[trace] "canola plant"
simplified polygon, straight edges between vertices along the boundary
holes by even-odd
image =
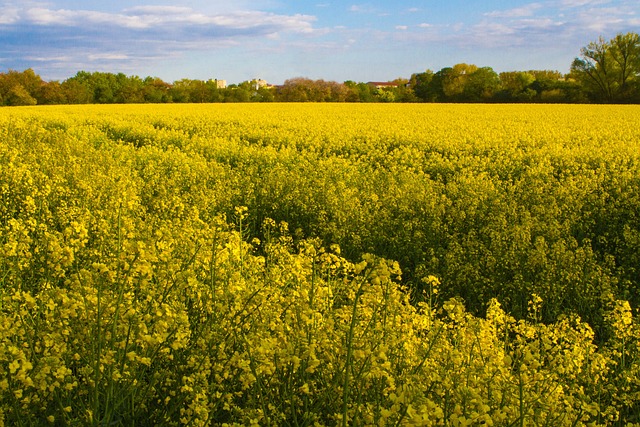
[[[435,426],[640,425],[640,294],[640,110],[637,106],[221,104],[216,105],[92,106],[9,108],[0,110],[0,425],[86,425]]]

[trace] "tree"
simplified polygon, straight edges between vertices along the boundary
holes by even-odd
[[[118,84],[118,80],[114,74],[108,73],[79,71],[75,76],[67,80],[67,82],[75,82],[86,88],[86,89],[91,95],[91,99],[87,102],[102,103],[100,104],[113,103],[115,100],[115,95],[119,89]]]
[[[454,72],[453,67],[445,67],[435,73],[433,77],[428,84],[428,98],[427,100],[431,102],[446,102],[450,100],[444,89],[446,82],[450,81]]]
[[[190,97],[190,92],[191,80],[187,79],[180,79],[182,80],[175,81],[171,87],[169,92],[171,97],[174,102],[181,103],[186,103],[191,102]]]
[[[500,80],[498,74],[490,67],[481,67],[469,74],[464,84],[463,91],[464,100],[474,102],[485,102],[490,101],[498,90],[500,85]]]
[[[344,82],[343,86],[345,91],[345,95],[344,98],[345,102],[375,102],[375,96],[372,90],[371,86],[363,82],[358,83],[349,80]]]
[[[274,94],[274,90],[270,87],[263,86],[258,88],[258,89],[252,98],[253,101],[262,102],[273,102],[275,98]]]
[[[360,94],[362,88],[361,84],[356,84],[352,82],[339,83],[334,81],[316,80],[300,77],[299,78],[289,79],[284,82],[284,85],[279,88],[276,95],[276,99],[280,101],[291,102],[353,102],[362,101]]]
[[[77,79],[72,78],[65,81],[60,85],[67,103],[72,104],[85,104],[93,102],[93,95],[92,90],[88,83]]]
[[[515,72],[504,72],[499,74],[501,91],[498,100],[510,102],[529,102],[533,100],[538,93],[530,87],[536,80],[534,75],[530,72],[513,71]]]
[[[634,91],[637,91],[637,80],[640,75],[640,38],[638,34],[634,33],[618,34],[610,43],[610,52],[613,60],[617,66],[619,85],[618,89],[622,100],[630,100],[635,97]]]
[[[190,102],[200,103],[204,103],[208,101],[209,95],[209,91],[207,85],[204,81],[200,80],[190,80],[189,82],[188,89]]]
[[[154,103],[164,103],[171,102],[171,97],[169,93],[171,85],[165,82],[161,79],[156,77],[146,77],[143,83],[143,87],[142,91],[144,100],[145,102]]]
[[[607,53],[608,48],[604,39],[601,36],[597,42],[591,42],[588,46],[581,49],[581,58],[575,58],[571,66],[571,70],[585,86],[590,93],[597,99],[613,102],[613,74]]]
[[[376,97],[379,102],[388,103],[396,102],[396,97],[395,93],[391,90],[385,89],[378,89],[376,92]]]
[[[395,98],[395,102],[409,103],[412,102],[418,102],[419,100],[416,96],[413,88],[411,84],[411,80],[404,78],[398,78],[392,81],[397,87],[389,89],[393,92]]]
[[[6,73],[0,73],[0,99],[2,99],[4,105],[10,105],[14,106],[21,105],[34,105],[38,103],[38,96],[44,83],[40,77],[31,69],[27,69],[22,72],[11,70]]]
[[[9,106],[28,106],[37,104],[37,100],[29,94],[29,92],[20,84],[15,84],[9,91],[4,98],[5,104]]]
[[[500,87],[500,78],[491,67],[478,67],[472,64],[461,63],[453,66],[444,68],[432,75],[415,75],[416,86],[413,90],[420,99],[431,102],[486,102],[491,100]]]
[[[236,85],[231,85],[226,89],[224,101],[227,102],[251,102],[252,95],[255,91],[255,85],[250,81],[246,81]]]
[[[207,93],[207,102],[221,102],[223,99],[223,89],[219,88],[217,80],[210,79],[206,81]]]
[[[619,34],[607,43],[601,36],[596,42],[592,42],[581,49],[581,57],[574,60],[571,66],[571,74],[582,84],[586,91],[593,100],[601,102],[628,102],[638,98],[638,78],[640,74],[640,40],[638,34],[634,33],[624,34]]]
[[[287,79],[279,89],[277,98],[279,101],[290,102],[308,102],[309,100],[307,87],[309,80],[301,77],[296,78]]]
[[[66,104],[68,102],[63,87],[59,81],[51,81],[42,85],[39,95],[39,104],[50,105]]]
[[[44,83],[40,76],[35,73],[33,69],[29,68],[21,72],[14,71],[10,71],[9,74],[14,81],[22,86],[31,96],[36,97],[41,88]]]
[[[443,90],[446,97],[453,101],[464,101],[465,96],[464,95],[465,86],[471,74],[478,70],[477,65],[462,63],[454,65],[443,81]]]
[[[333,81],[327,83],[330,89],[330,97],[329,102],[346,102],[350,91],[344,84]]]
[[[433,102],[434,100],[430,88],[430,84],[434,77],[434,73],[430,70],[426,70],[425,72],[413,74],[410,79],[409,83],[416,97],[421,100],[427,102]]]
[[[115,77],[115,84],[116,88],[115,93],[115,102],[120,103],[140,103],[144,101],[144,94],[143,90],[144,84],[143,80],[137,76],[127,76],[122,73],[118,73]]]

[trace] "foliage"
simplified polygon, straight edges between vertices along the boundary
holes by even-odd
[[[621,425],[640,422],[640,323],[636,312],[640,235],[637,107],[605,106],[254,105],[186,107],[176,106],[82,106],[5,109],[0,114],[0,417],[6,425]]]
[[[574,60],[571,67],[572,73],[582,82],[591,98],[601,102],[640,102],[640,36],[634,32],[626,34],[619,34],[608,42],[601,37],[598,41],[590,43],[581,50],[581,57]]]

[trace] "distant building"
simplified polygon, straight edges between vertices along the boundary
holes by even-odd
[[[267,87],[268,85],[267,81],[262,79],[255,79],[251,82],[255,84],[255,90],[257,90],[263,87]]]
[[[218,89],[226,89],[227,85],[227,81],[225,80],[221,80],[215,79],[216,87]]]

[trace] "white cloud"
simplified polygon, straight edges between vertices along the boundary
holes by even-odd
[[[476,37],[483,40],[484,44],[490,41],[494,42],[494,38],[498,36],[498,40],[505,40],[505,36],[512,35],[516,33],[515,29],[507,25],[499,23],[493,22],[482,22],[472,27],[472,30]]]
[[[610,0],[560,0],[560,6],[563,7],[574,8],[588,6],[607,4],[611,2]]]
[[[2,63],[4,67],[20,69],[40,65],[49,70],[57,70],[54,75],[57,79],[66,69],[70,74],[78,70],[128,71],[138,73],[144,69],[156,68],[170,59],[175,62],[201,57],[213,62],[223,54],[232,55],[235,49],[249,56],[251,51],[261,54],[271,49],[285,51],[296,43],[311,42],[332,30],[315,27],[316,18],[310,15],[274,13],[255,10],[228,10],[211,12],[184,6],[133,6],[113,12],[52,7],[42,3],[4,3],[0,0],[0,28],[2,36],[0,55],[12,58]]]
[[[281,0],[200,1],[146,0],[139,1],[109,0],[92,10],[76,9],[69,4],[83,5],[84,9],[92,9],[91,3],[77,0],[0,0],[0,57],[9,58],[2,63],[15,69],[40,64],[48,69],[73,70],[85,69],[139,73],[144,70],[166,69],[169,62],[180,77],[189,75],[184,65],[194,61],[206,65],[196,69],[231,70],[251,66],[260,61],[272,61],[274,69],[283,70],[287,61],[297,66],[302,58],[316,58],[319,64],[330,55],[344,53],[347,60],[359,65],[373,48],[391,52],[420,51],[430,59],[431,52],[441,52],[445,59],[441,65],[450,65],[456,60],[471,61],[484,55],[496,55],[482,60],[490,66],[499,61],[508,62],[518,49],[526,55],[540,53],[541,58],[551,57],[562,49],[569,54],[567,66],[580,47],[601,35],[608,38],[619,32],[636,31],[640,24],[640,0],[528,0],[516,6],[503,1],[504,9],[487,9],[474,19],[434,14],[419,2],[394,9],[393,14],[404,20],[379,19],[390,6],[365,0],[342,3],[317,0],[309,5],[316,8],[341,7],[344,16],[338,21],[327,20],[327,28],[319,28],[315,16],[281,12],[285,6],[297,7],[301,3],[291,0],[287,5]],[[346,70],[346,66],[321,63],[317,68],[332,67]],[[387,30],[375,29],[375,25],[384,25]],[[417,57],[410,53],[407,62]]]
[[[516,18],[534,16],[535,12],[543,7],[541,3],[532,3],[521,7],[505,10],[501,10],[485,13],[485,16],[497,18]]]
[[[484,14],[481,21],[469,26],[470,30],[464,32],[466,45],[474,45],[485,48],[508,47],[541,48],[546,45],[549,49],[557,49],[564,45],[568,50],[571,46],[576,50],[587,40],[603,35],[634,30],[632,20],[638,10],[636,0],[619,0],[614,8],[610,0],[548,0],[543,2],[534,2],[515,8],[491,11]]]
[[[555,27],[561,27],[566,23],[562,21],[557,21],[550,18],[538,18],[536,19],[524,19],[520,21],[520,26],[515,28],[534,29],[532,28],[539,29],[547,29]]]
[[[5,6],[0,9],[0,25],[12,24],[16,22],[20,19],[19,11],[20,11],[17,7],[9,6]]]
[[[147,15],[153,15],[182,14],[192,14],[192,9],[188,7],[180,6],[152,6],[148,5],[146,6],[137,6],[130,8],[124,9],[123,12],[127,13]]]
[[[173,31],[191,26],[208,26],[239,30],[256,29],[261,29],[265,32],[274,32],[285,31],[309,33],[313,30],[312,24],[316,18],[309,15],[279,15],[260,11],[230,12],[223,14],[206,15],[185,7],[161,6],[139,6],[123,10],[120,14],[86,10],[71,10],[61,9],[55,10],[42,7],[33,7],[20,11],[14,11],[12,15],[6,14],[13,17],[8,23],[18,23],[48,26],[73,27],[92,27],[106,31],[110,28],[117,27],[136,30],[153,29],[159,30],[171,24]]]
[[[593,7],[593,3],[589,3],[589,5],[577,11],[570,17],[565,17],[567,23],[574,32],[579,33],[591,34],[593,39],[601,35],[608,37],[620,32],[636,31],[634,22],[635,14],[634,10],[624,6],[612,7]]]
[[[29,56],[24,58],[28,60],[35,62],[57,62],[61,63],[64,62],[68,62],[72,60],[72,56],[37,56],[39,57],[33,56]]]
[[[377,12],[376,8],[370,5],[366,4],[355,4],[351,6],[347,9],[351,12],[356,13],[370,14],[375,13]]]
[[[91,61],[114,60],[125,60],[130,59],[130,55],[119,53],[121,54],[115,53],[105,53],[103,54],[91,54],[87,57]]]

